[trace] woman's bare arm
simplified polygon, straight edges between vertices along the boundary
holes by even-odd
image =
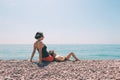
[[[31,55],[30,62],[32,62],[33,57],[36,51],[36,48],[34,43],[33,51]]]

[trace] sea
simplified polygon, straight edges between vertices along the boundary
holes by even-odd
[[[65,56],[67,55],[71,52],[75,52],[73,53],[81,60],[107,60],[105,59],[109,60],[113,60],[115,59],[120,60],[120,44],[46,44],[48,52],[49,50],[53,50],[59,55]],[[0,60],[29,60],[32,53],[33,48],[33,44],[0,44]],[[39,54],[36,50],[36,52],[33,59],[36,60],[38,60],[38,56]],[[71,59],[75,59],[73,58],[71,57]]]

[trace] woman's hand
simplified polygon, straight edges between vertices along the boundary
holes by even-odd
[[[28,59],[28,61],[32,62],[32,59]]]

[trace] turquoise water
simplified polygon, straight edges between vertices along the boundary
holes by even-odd
[[[63,45],[48,44],[47,46],[47,50],[54,50],[58,53],[57,54],[65,56],[66,55],[70,52],[74,52],[76,55],[78,57],[83,60],[96,60],[111,59],[120,59],[120,44],[85,44],[75,45],[71,45],[69,44],[65,45],[61,44]],[[30,45],[26,44],[27,45],[23,44],[15,44],[11,45],[13,44],[6,45],[8,44],[4,44],[0,45],[0,59],[5,60],[13,59],[18,60],[26,60],[30,58],[33,48],[33,45],[29,44]],[[36,50],[36,53],[34,57],[34,59],[38,59],[38,53]]]

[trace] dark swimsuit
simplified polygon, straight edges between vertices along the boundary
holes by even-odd
[[[47,53],[47,48],[45,44],[44,47],[42,49],[42,58],[48,57],[49,55],[48,51]],[[38,51],[40,50],[38,49],[37,49]]]
[[[47,48],[45,44],[44,47],[42,49],[42,60],[51,62],[52,60],[53,62],[53,57],[50,55],[49,54],[47,51]],[[40,50],[38,49],[37,49],[38,51]]]
[[[42,49],[42,57],[44,58],[49,56],[49,53],[47,52],[47,48],[45,44],[44,47]]]

